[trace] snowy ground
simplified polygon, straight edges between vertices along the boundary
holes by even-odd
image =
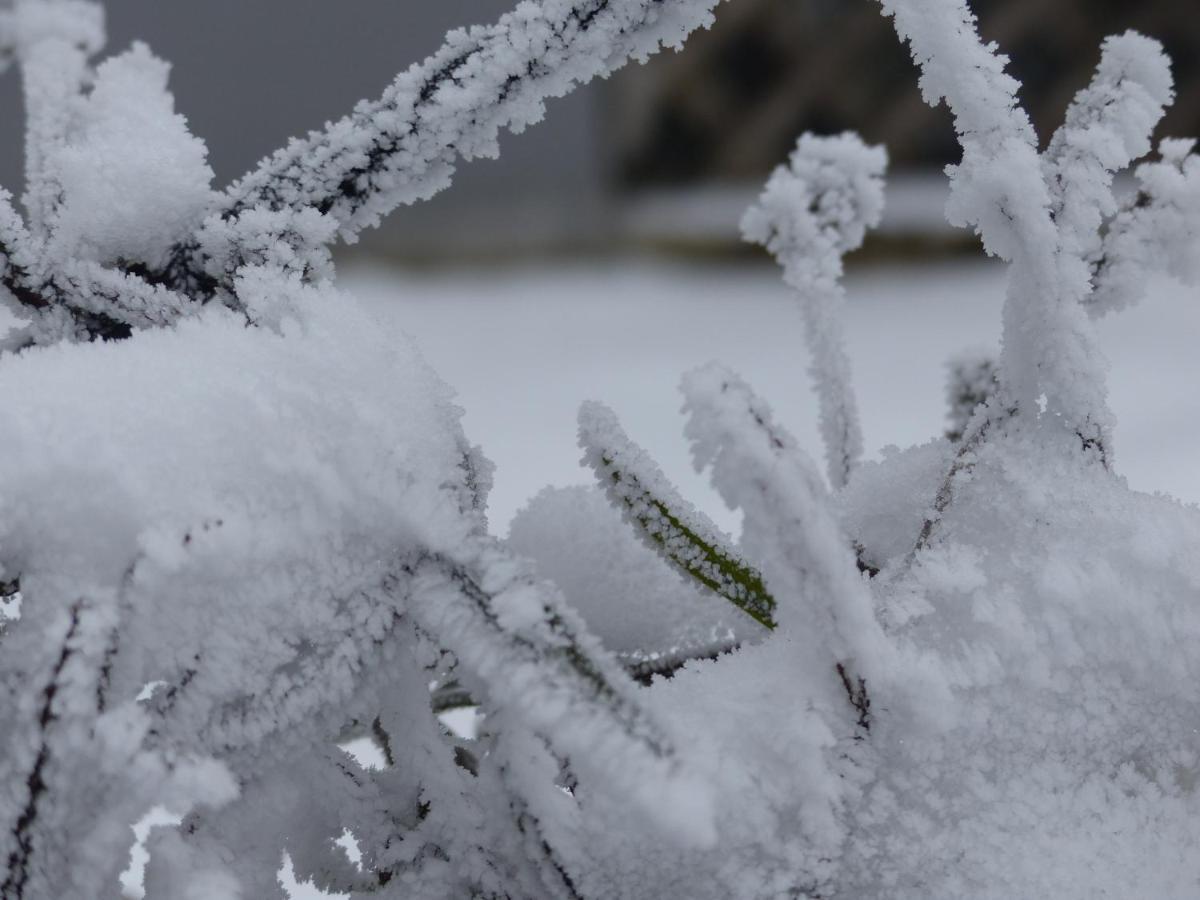
[[[689,466],[676,386],[683,371],[715,358],[733,366],[770,401],[778,414],[815,456],[821,453],[797,310],[773,267],[763,264],[669,264],[619,259],[601,264],[483,269],[433,274],[359,268],[343,272],[342,285],[375,309],[385,324],[411,333],[440,373],[458,389],[468,433],[498,466],[491,504],[492,527],[502,534],[516,511],[543,486],[587,482],[575,444],[575,412],[583,399],[600,399],[616,409],[631,435],[651,451],[684,492],[732,531],[737,523]],[[1004,284],[1002,268],[984,263],[960,262],[906,267],[862,267],[849,276],[848,332],[868,452],[925,441],[944,427],[944,360],[968,346],[996,346]],[[1102,341],[1113,365],[1109,391],[1118,418],[1116,465],[1134,487],[1200,502],[1200,304],[1192,291],[1162,283],[1140,308],[1108,318],[1102,325]]]

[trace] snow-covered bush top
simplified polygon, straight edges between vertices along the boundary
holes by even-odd
[[[136,823],[159,807],[181,820],[152,829],[143,887],[150,898],[283,898],[277,874],[286,854],[299,878],[350,897],[606,900],[838,897],[1193,897],[1200,893],[1200,700],[1200,514],[1164,498],[1132,494],[1119,479],[1093,319],[1139,300],[1153,272],[1200,282],[1200,166],[1191,141],[1164,139],[1125,200],[1113,194],[1113,177],[1143,155],[1172,90],[1168,63],[1156,43],[1130,33],[1105,42],[1099,67],[1043,153],[996,48],[983,44],[963,0],[882,0],[921,69],[925,98],[949,103],[963,148],[947,213],[1012,265],[1000,352],[952,362],[948,436],[866,463],[839,314],[843,260],[880,216],[885,153],[850,136],[803,137],[744,221],[746,236],[771,250],[800,299],[826,449],[828,481],[745,382],[716,363],[687,375],[682,389],[695,462],[745,520],[736,542],[687,502],[603,405],[584,405],[578,437],[601,490],[542,491],[501,541],[487,530],[490,463],[465,437],[451,392],[407,342],[388,335],[333,285],[329,245],[446,186],[458,160],[497,153],[497,136],[539,120],[545,100],[707,25],[717,0],[545,0],[525,2],[491,26],[450,33],[444,47],[345,118],[290,144],[222,192],[167,90],[167,66],[140,44],[93,67],[104,40],[102,9],[90,0],[18,0],[0,10],[0,60],[19,66],[28,114],[24,213],[0,193],[0,299],[24,321],[3,338],[0,382],[0,898],[18,900],[118,898]],[[477,705],[482,729],[471,739],[450,733],[436,713]],[[378,766],[343,748],[370,741]]]

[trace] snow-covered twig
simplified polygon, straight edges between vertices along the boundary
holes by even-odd
[[[801,136],[787,164],[773,171],[756,205],[748,210],[741,224],[744,238],[764,245],[783,267],[785,281],[799,293],[810,357],[810,370],[819,402],[821,431],[825,444],[828,476],[834,488],[844,487],[862,451],[862,435],[841,319],[844,291],[841,282],[844,255],[861,246],[867,229],[878,224],[883,210],[883,175],[887,155],[882,147],[868,147],[855,135],[847,133],[836,137]]]
[[[993,355],[987,352],[969,351],[960,354],[948,361],[946,390],[948,426],[945,433],[950,442],[960,442],[966,433],[969,423],[979,407],[988,401],[995,394],[996,380],[996,367]]]
[[[1097,316],[1136,304],[1144,297],[1151,277],[1155,273],[1168,274],[1189,285],[1200,286],[1200,159],[1194,140],[1166,139],[1159,144],[1161,159],[1140,164],[1134,172],[1140,187],[1123,205],[1106,229],[1099,258],[1094,261],[1095,291],[1088,305],[1089,312]]]
[[[1105,39],[1100,62],[1091,83],[1074,97],[1063,124],[1054,134],[1043,157],[1045,175],[1051,191],[1052,209],[1066,251],[1075,253],[1090,263],[1100,253],[1100,230],[1103,221],[1118,211],[1111,187],[1114,175],[1151,150],[1151,135],[1174,96],[1170,64],[1159,42],[1133,32]]]
[[[0,189],[0,285],[4,290],[0,294],[18,317],[30,323],[5,335],[4,348],[9,350],[66,340],[118,339],[126,337],[136,328],[168,325],[195,311],[197,306],[169,289],[149,283],[139,276],[84,260],[68,259],[53,267],[47,264],[40,244],[27,230],[12,206],[8,194]]]
[[[217,216],[205,229],[218,228],[256,208],[297,212],[310,207],[332,218],[344,239],[350,240],[399,206],[427,199],[448,186],[458,161],[498,155],[498,138],[505,129],[518,132],[543,118],[546,100],[567,94],[579,85],[612,72],[631,58],[643,59],[663,46],[677,48],[691,31],[709,25],[717,0],[543,0],[522,5],[492,25],[451,31],[439,52],[401,74],[378,100],[360,103],[353,113],[324,129],[292,142],[228,188]],[[206,267],[194,261],[210,242],[202,232],[198,246],[179,247],[168,272],[175,284]],[[243,253],[235,236],[232,247],[221,254],[237,260]]]
[[[493,540],[482,538],[468,540],[451,558],[434,554],[410,566],[415,580],[409,607],[421,626],[439,638],[478,682],[487,686],[489,702],[526,724],[584,771],[591,772],[628,792],[629,800],[685,843],[707,844],[713,839],[711,814],[705,794],[693,780],[672,742],[635,700],[632,683],[611,656],[594,640],[550,584],[536,580],[526,565]]]
[[[593,469],[606,495],[646,544],[676,569],[728,600],[767,629],[775,628],[775,601],[764,585],[761,576],[706,516],[681,497],[647,453],[627,436],[613,412],[601,403],[589,402],[582,405],[579,415],[579,443],[584,452],[583,462]]]
[[[816,468],[788,433],[773,422],[770,410],[736,374],[714,363],[689,373],[683,381],[687,429],[697,470],[711,466],[712,482],[728,505],[744,512],[743,547],[761,564],[767,584],[779,600],[778,620],[787,633],[804,647],[799,654],[813,660],[813,678],[827,678],[836,671],[849,700],[866,724],[869,705],[864,683],[887,656],[866,582],[830,507],[828,494]]]

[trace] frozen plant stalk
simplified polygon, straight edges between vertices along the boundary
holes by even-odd
[[[825,442],[828,476],[835,489],[845,485],[862,451],[862,436],[840,311],[844,303],[843,256],[861,246],[867,229],[878,224],[883,210],[883,174],[887,162],[885,149],[865,145],[858,136],[849,133],[833,137],[821,137],[806,133],[801,137],[787,164],[773,171],[756,205],[749,209],[741,222],[744,238],[767,247],[783,268],[785,281],[798,292],[805,321],[805,334],[811,360],[809,369],[819,401],[821,431]]]

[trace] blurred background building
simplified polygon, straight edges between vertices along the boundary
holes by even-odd
[[[895,174],[885,234],[920,237],[941,228],[938,168],[955,159],[956,147],[945,108],[931,109],[920,100],[913,65],[876,3],[865,0],[728,0],[719,6],[715,27],[692,37],[683,54],[662,54],[551,104],[547,121],[522,135],[505,137],[501,160],[463,165],[453,188],[428,203],[396,213],[362,248],[409,261],[635,247],[722,249],[735,243],[738,214],[771,168],[785,158],[799,132],[857,130],[868,140],[888,145]],[[345,112],[361,97],[376,96],[396,72],[433,51],[451,27],[495,20],[515,0],[207,0],[203,3],[108,0],[112,52],[139,38],[172,63],[178,106],[209,145],[211,161],[223,184],[286,140]],[[974,0],[983,33],[1007,51],[1042,139],[1055,129],[1073,93],[1088,82],[1103,36],[1133,28],[1162,40],[1174,61],[1179,97],[1160,134],[1200,135],[1200,18],[1191,2],[1160,0]],[[0,112],[12,136],[0,148],[0,184],[20,191],[19,85],[11,72],[0,81]]]

